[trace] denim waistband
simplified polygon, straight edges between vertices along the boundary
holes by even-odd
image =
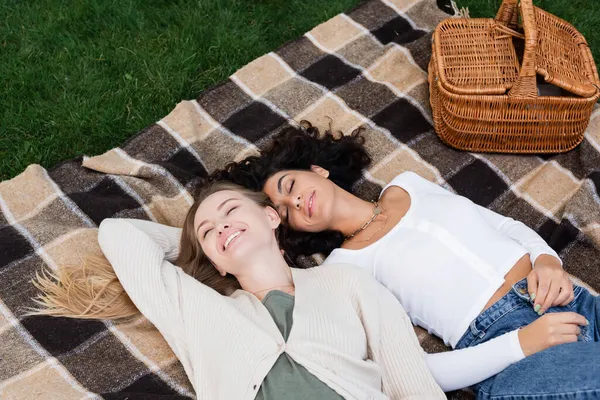
[[[473,340],[468,340],[469,338],[476,339],[483,339],[487,330],[497,321],[507,314],[518,308],[533,304],[529,295],[527,288],[527,278],[525,278],[514,284],[511,289],[501,298],[480,314],[477,318],[473,320],[465,333],[458,341],[455,348],[459,349],[467,346]]]

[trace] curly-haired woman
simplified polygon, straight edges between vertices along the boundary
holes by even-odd
[[[412,172],[401,173],[386,186],[374,204],[351,194],[352,187],[371,160],[363,145],[364,139],[358,130],[347,136],[336,136],[328,131],[322,134],[305,121],[301,129],[291,128],[278,135],[260,155],[230,165],[217,175],[247,187],[267,193],[287,226],[282,245],[290,257],[320,253],[327,255],[326,264],[343,262],[356,264],[368,271],[398,298],[415,324],[438,336],[456,351],[428,355],[427,362],[438,383],[446,391],[474,384],[479,397],[521,399],[535,394],[539,398],[591,398],[600,395],[600,336],[599,331],[600,301],[583,287],[573,286],[556,252],[538,235],[524,224],[491,211],[424,179]]]

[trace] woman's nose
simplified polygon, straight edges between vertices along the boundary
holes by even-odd
[[[230,225],[229,223],[220,223],[218,226],[218,234],[220,235],[231,226]]]
[[[293,200],[294,206],[294,208],[299,209],[302,203],[302,197],[301,195],[297,195]]]

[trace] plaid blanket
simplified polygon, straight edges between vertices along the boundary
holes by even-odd
[[[0,399],[67,399],[94,398],[115,399],[168,399],[195,397],[181,366],[160,335],[144,317],[137,317],[117,322],[23,316],[23,309],[38,292],[30,281],[45,264],[53,268],[64,263],[79,263],[83,254],[101,254],[97,242],[97,226],[106,217],[122,217],[147,219],[180,226],[200,178],[233,159],[238,160],[252,153],[285,126],[305,118],[322,129],[332,121],[334,129],[349,132],[361,125],[366,126],[367,146],[375,162],[355,188],[360,195],[374,198],[385,183],[404,170],[411,170],[500,213],[522,221],[539,232],[562,257],[566,270],[592,288],[600,288],[600,114],[595,111],[583,143],[570,153],[547,157],[473,154],[455,151],[443,145],[434,133],[429,105],[426,68],[430,55],[430,34],[438,22],[446,16],[432,0],[369,0],[348,13],[338,15],[298,39],[240,69],[224,83],[201,94],[196,100],[181,102],[168,116],[138,133],[120,147],[99,156],[68,161],[48,171],[34,164],[14,179],[0,183]],[[427,351],[445,351],[441,342],[417,328],[418,337]]]

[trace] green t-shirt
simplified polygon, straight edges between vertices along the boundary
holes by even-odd
[[[327,400],[339,400],[344,398],[313,375],[284,352],[279,357],[274,365],[265,378],[256,397],[257,400],[310,400],[314,399]],[[270,291],[264,298],[262,302],[269,312],[285,340],[287,341],[293,324],[294,297],[281,291]]]

